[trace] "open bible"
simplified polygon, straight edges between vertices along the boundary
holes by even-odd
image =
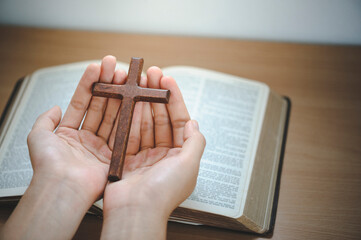
[[[277,206],[279,182],[290,104],[289,100],[276,94],[263,83],[208,70],[183,66],[162,68],[165,75],[169,75],[175,78],[181,90],[192,119],[196,119],[207,141],[207,145],[201,161],[197,184],[192,194],[172,213],[170,220],[199,224],[259,233],[264,233],[272,230]],[[80,78],[85,69],[90,62],[82,62],[41,69],[19,81],[1,118],[0,127],[0,202],[15,202],[22,196],[30,182],[33,173],[29,157],[26,140],[33,124],[39,115],[55,105],[59,105],[64,113]],[[102,201],[95,203],[90,212],[101,214]],[[119,62],[117,67],[127,70],[129,65]]]

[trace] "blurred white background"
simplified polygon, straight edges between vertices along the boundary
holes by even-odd
[[[132,33],[158,34],[214,37],[295,42],[345,44],[361,44],[361,1],[357,0],[224,0],[184,0],[180,1],[172,0],[108,0],[102,1],[78,0],[0,0],[0,24],[60,28],[112,31]]]

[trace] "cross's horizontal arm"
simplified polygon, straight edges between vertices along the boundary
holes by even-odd
[[[125,93],[125,91],[124,86],[120,85],[109,84],[101,83],[94,83],[93,86],[92,91],[92,95],[95,96],[111,98],[116,98],[121,99],[124,97]]]
[[[138,87],[136,96],[134,98],[135,101],[156,102],[154,103],[168,103],[169,101],[170,91],[168,90],[156,89],[144,88]]]
[[[154,102],[159,103],[168,103],[170,94],[169,90],[158,89],[142,88],[137,86],[119,85],[100,83],[94,83],[92,91],[92,95],[101,97],[114,98],[122,99],[125,97],[129,97],[136,101]]]
[[[122,85],[99,83],[93,83],[92,94],[94,96],[122,99],[120,107],[120,116],[118,122],[118,126],[116,131],[114,144],[108,176],[109,181],[117,181],[121,179],[123,170],[124,163],[133,114],[135,103],[139,101],[162,103],[169,103],[170,90],[142,88],[138,86],[141,78],[141,73],[143,65],[143,58],[132,58],[131,61],[128,73],[128,77],[126,83]]]

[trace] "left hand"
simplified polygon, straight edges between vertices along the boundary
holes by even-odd
[[[114,139],[113,133],[115,116],[121,100],[92,97],[91,90],[93,83],[99,81],[109,83],[122,84],[125,80],[127,74],[123,71],[115,71],[116,59],[110,55],[103,59],[101,66],[94,64],[89,65],[83,75],[72,98],[67,110],[62,120],[60,107],[54,107],[38,117],[28,137],[28,146],[34,174],[29,186],[16,208],[3,228],[0,238],[17,239],[69,239],[73,236],[86,212],[95,201],[102,196],[107,180],[111,151],[108,143],[110,139]]]
[[[112,111],[116,111],[120,104],[120,100],[114,99],[109,99],[92,96],[91,91],[92,85],[100,79],[100,82],[120,84],[125,81],[126,75],[124,71],[115,71],[116,60],[113,56],[108,56],[103,59],[101,66],[94,64],[89,65],[79,83],[66,112],[63,119],[61,121],[61,111],[59,107],[55,107],[40,116],[35,123],[28,137],[28,143],[32,165],[34,170],[34,177],[45,179],[57,179],[62,181],[62,184],[67,184],[79,194],[84,194],[85,198],[89,199],[92,203],[102,195],[107,181],[107,175],[112,151],[107,143],[113,128],[114,117],[110,119],[112,115],[107,112]],[[82,125],[80,126],[85,114],[86,116]],[[58,126],[58,129],[53,132]]]

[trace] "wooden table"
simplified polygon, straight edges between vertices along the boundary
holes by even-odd
[[[273,239],[360,239],[361,233],[361,46],[353,46],[317,45],[202,38],[137,35],[97,32],[33,29],[1,26],[0,31],[0,112],[2,111],[17,79],[42,67],[92,59],[99,59],[108,54],[116,55],[119,61],[128,61],[133,56],[141,56],[145,58],[145,69],[151,65],[157,65],[161,67],[173,65],[188,65],[211,69],[265,82],[278,93],[289,96],[292,101],[292,110],[283,168],[277,216]],[[168,223],[168,239],[254,239],[258,236],[204,226],[193,226],[176,223]],[[86,216],[75,237],[77,239],[98,239],[101,231],[101,220],[91,216]],[[0,212],[1,225],[6,221],[12,209],[1,207]]]

